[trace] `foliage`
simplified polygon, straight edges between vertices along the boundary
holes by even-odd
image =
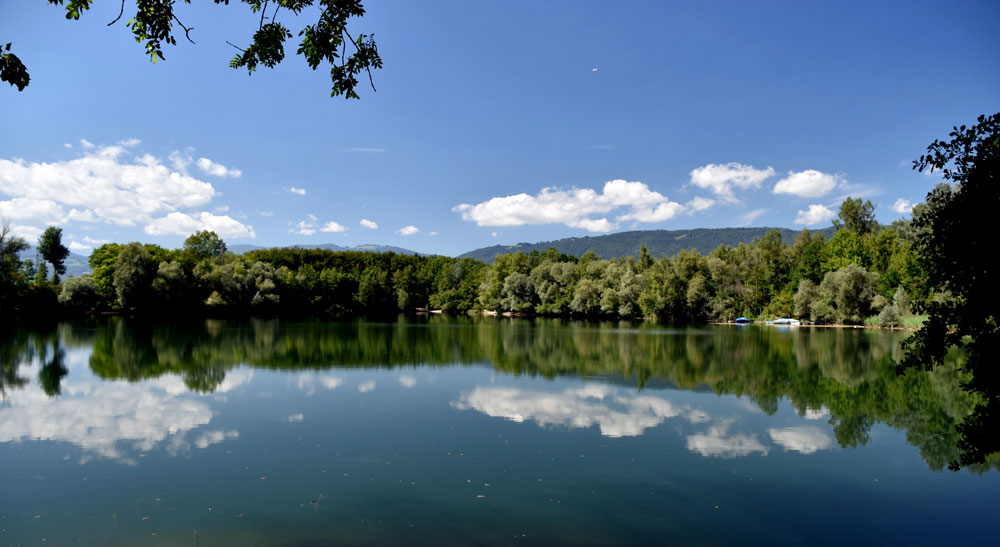
[[[874,214],[875,205],[869,200],[864,201],[860,198],[853,199],[848,197],[841,204],[839,211],[838,218],[833,220],[834,227],[838,230],[846,230],[855,234],[862,235],[875,232],[878,226]]]
[[[93,279],[91,276],[82,276],[67,279],[63,284],[58,297],[58,302],[63,306],[69,309],[81,312],[86,312],[94,309],[101,303],[101,298]]]
[[[973,373],[966,386],[984,395],[985,402],[976,409],[977,418],[962,430],[968,445],[955,465],[984,460],[1000,452],[1000,439],[995,434],[997,418],[1000,414],[1000,370],[995,361],[1000,352],[1000,330],[997,307],[1000,302],[1000,275],[995,265],[995,249],[990,235],[995,228],[992,217],[1000,200],[1000,113],[980,116],[976,125],[955,127],[949,134],[950,141],[935,140],[914,164],[914,169],[940,172],[946,183],[940,184],[928,194],[925,203],[914,209],[915,245],[920,264],[926,273],[926,289],[941,296],[913,303],[918,312],[926,312],[929,316],[923,327],[909,343],[904,364],[910,367],[929,368],[943,361],[951,347],[962,347],[968,352],[967,369]],[[988,443],[976,442],[990,438]]]
[[[195,233],[185,239],[183,246],[183,251],[187,259],[194,261],[211,258],[220,258],[228,252],[225,242],[214,232],[208,230],[204,230]]]
[[[52,264],[54,271],[54,282],[58,282],[58,276],[65,274],[66,270],[65,264],[65,260],[71,251],[61,243],[62,229],[54,226],[49,226],[42,234],[39,239],[38,251],[42,259]]]
[[[17,87],[18,91],[22,91],[29,84],[30,78],[25,67],[20,59],[14,54],[10,52],[12,44],[8,42],[0,51],[0,81],[7,82],[12,86]]]
[[[314,70],[324,63],[329,65],[332,84],[331,97],[342,95],[346,98],[360,98],[356,91],[359,74],[365,72],[373,89],[371,70],[382,68],[383,63],[372,35],[360,34],[355,39],[348,30],[349,19],[363,17],[365,11],[361,0],[242,0],[253,14],[260,13],[259,23],[249,46],[243,49],[228,42],[241,52],[228,62],[231,68],[245,68],[252,74],[260,64],[271,69],[285,59],[285,40],[292,38],[292,32],[276,19],[282,8],[297,18],[305,9],[315,5],[320,13],[315,23],[305,25],[298,33],[301,39],[296,53],[303,56],[310,67]],[[193,44],[191,33],[194,29],[184,24],[175,11],[175,0],[135,0],[136,12],[126,24],[138,43],[144,43],[145,51],[153,63],[164,59],[164,45],[176,45],[175,23],[183,30],[185,38]],[[29,77],[23,64],[14,54],[6,53],[0,58],[0,78],[18,87],[19,91],[28,85]],[[90,9],[91,0],[48,0],[49,4],[65,6],[67,19],[78,20],[83,12]],[[125,9],[125,0],[120,14],[109,26],[121,19]],[[229,4],[229,0],[212,0],[217,4]],[[346,50],[349,43],[351,48],[351,54]]]

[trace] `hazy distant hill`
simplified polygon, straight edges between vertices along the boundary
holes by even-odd
[[[62,278],[72,277],[90,274],[91,270],[88,257],[76,253],[70,252],[65,261],[66,273]],[[30,259],[36,261],[36,252],[33,247],[18,254],[22,260]],[[48,265],[50,277],[52,273],[51,265]]]
[[[340,251],[383,252],[393,252],[398,254],[419,255],[423,254],[407,249],[393,246],[370,244],[365,244],[352,247],[345,247],[334,244],[326,243],[328,244],[302,245],[288,246],[306,249],[322,249],[334,251]],[[237,244],[235,245],[229,245],[228,249],[235,254],[243,254],[250,251],[271,248],[246,244]]]
[[[519,251],[527,253],[534,250],[543,251],[553,247],[565,254],[580,256],[590,250],[603,258],[615,258],[625,256],[638,256],[641,243],[645,243],[651,255],[655,257],[673,256],[683,249],[695,249],[704,255],[722,244],[735,246],[741,243],[748,243],[760,238],[774,228],[766,227],[750,228],[729,228],[674,230],[655,230],[623,232],[599,236],[577,237],[537,243],[521,243],[509,246],[497,245],[478,249],[462,254],[459,258],[471,257],[491,264],[497,254],[510,253]],[[777,228],[786,243],[791,243],[800,230]],[[829,239],[835,229],[831,227],[816,231],[824,233]]]

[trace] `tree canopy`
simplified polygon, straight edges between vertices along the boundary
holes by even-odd
[[[969,443],[960,463],[979,460],[992,453],[1000,452],[1000,439],[995,436],[996,416],[1000,416],[1000,369],[994,361],[1000,353],[1000,326],[997,307],[1000,303],[1000,275],[995,265],[995,248],[990,234],[995,226],[992,217],[1000,203],[1000,113],[980,116],[977,125],[954,127],[949,141],[935,140],[914,164],[914,169],[939,171],[948,183],[940,184],[927,196],[926,203],[914,209],[915,244],[921,266],[926,272],[926,289],[936,296],[915,305],[929,313],[927,324],[909,342],[905,364],[912,367],[929,368],[942,363],[952,347],[964,347],[967,354],[966,367],[973,373],[966,386],[983,395],[986,401],[976,409],[977,416],[962,430],[967,440],[991,439],[990,443]]]
[[[227,41],[240,52],[228,62],[233,69],[245,68],[252,74],[260,65],[271,69],[285,59],[285,41],[293,36],[292,31],[277,19],[279,14],[304,15],[313,5],[319,9],[314,23],[304,25],[297,33],[301,39],[295,54],[303,56],[309,67],[315,70],[322,64],[329,64],[332,84],[331,97],[360,98],[356,90],[359,75],[366,73],[373,91],[372,69],[382,68],[383,63],[372,35],[360,33],[355,37],[348,29],[349,20],[366,14],[361,0],[241,0],[253,14],[260,14],[258,27],[254,32],[250,44],[244,48]],[[176,0],[135,0],[136,12],[126,23],[138,43],[142,43],[152,62],[165,59],[163,45],[176,45],[175,23],[182,30],[186,39],[193,44],[192,27],[183,23],[175,8]],[[0,79],[23,91],[31,79],[26,68],[17,56],[10,52],[11,44],[7,42],[0,58]],[[91,7],[93,0],[48,0],[49,4],[64,6],[66,18],[76,20]],[[108,26],[117,22],[124,16],[126,1],[122,0],[120,13]],[[229,5],[230,0],[211,0],[216,4]],[[182,0],[187,5],[192,0]]]

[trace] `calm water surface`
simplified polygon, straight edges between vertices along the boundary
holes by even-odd
[[[956,441],[954,427],[972,405],[952,367],[897,377],[893,369],[901,334],[855,330],[724,326],[676,329],[646,324],[437,319],[383,323],[200,322],[182,327],[131,323],[117,319],[92,324],[64,324],[52,330],[9,330],[0,335],[0,486],[0,545],[279,545],[432,543],[437,544],[663,544],[966,544],[995,542],[1000,494],[999,474],[986,468],[948,472]]]

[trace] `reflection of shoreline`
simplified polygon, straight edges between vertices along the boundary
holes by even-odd
[[[751,321],[750,323],[744,324],[739,324],[732,322],[709,322],[708,325],[721,326],[735,326],[744,327],[748,325],[760,325],[780,327],[796,327],[819,328],[854,329],[864,329],[894,331],[901,331],[916,332],[920,328],[900,326],[895,327],[876,325],[857,325],[835,324],[819,324],[801,323],[793,325],[770,325],[763,321]]]

